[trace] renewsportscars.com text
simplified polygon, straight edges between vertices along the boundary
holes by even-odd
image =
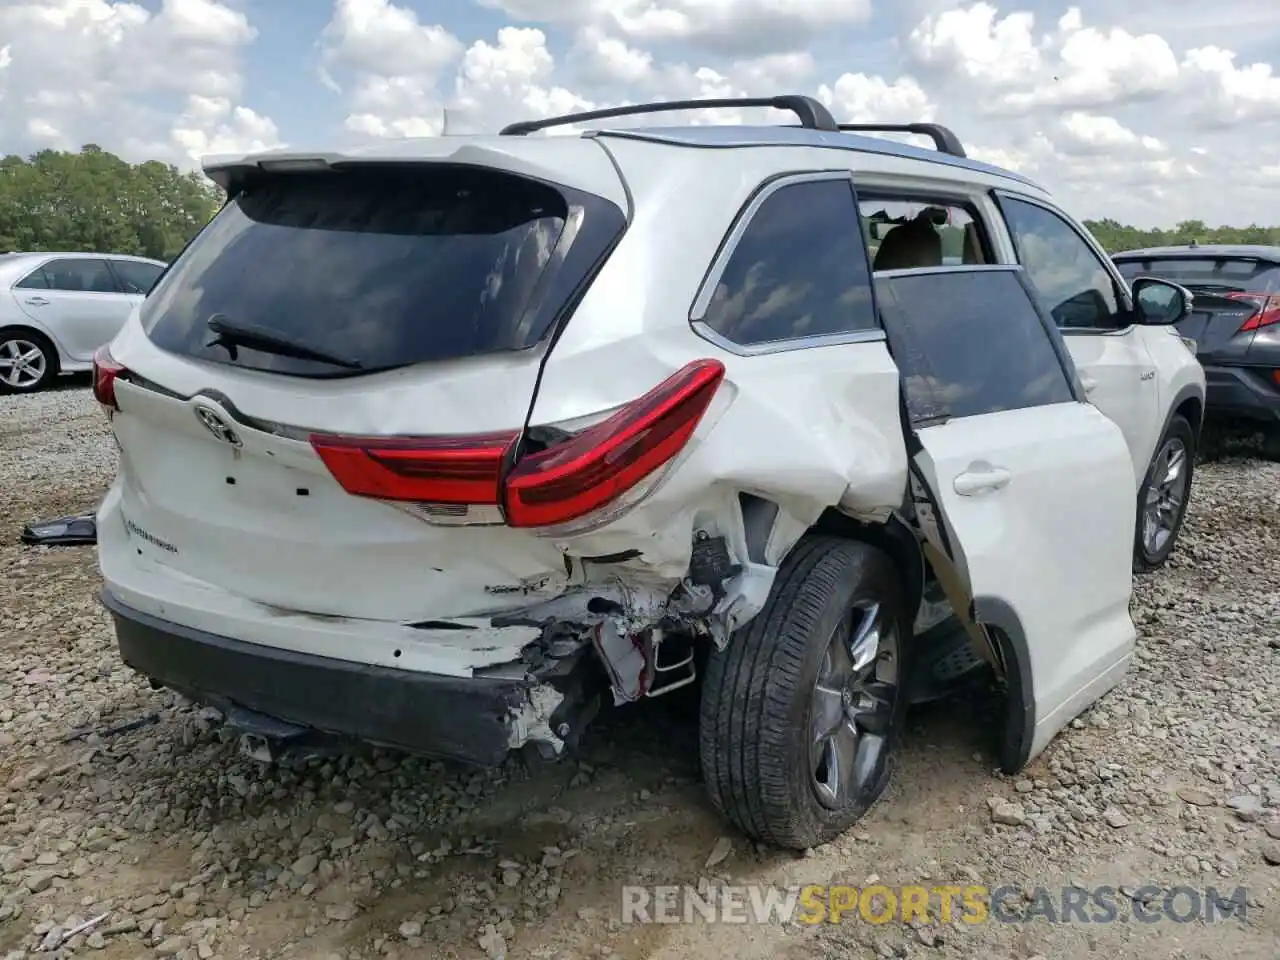
[[[1221,891],[1214,888],[1144,886],[1134,889],[1105,886],[1025,889],[1021,886],[935,885],[812,886],[785,888],[747,885],[704,887],[672,886],[625,886],[622,891],[622,923],[775,923],[812,925],[856,922],[873,924],[927,922],[982,924],[990,922],[1109,923],[1185,923],[1247,920],[1248,891],[1242,887]]]

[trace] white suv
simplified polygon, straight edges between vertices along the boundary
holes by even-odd
[[[1024,766],[1076,714],[1120,680],[1134,648],[1130,571],[1167,557],[1185,509],[1205,387],[1200,366],[1170,325],[1190,307],[1186,291],[1156,279],[1126,285],[1088,233],[1023,177],[967,159],[950,130],[915,124],[939,149],[914,148],[838,124],[810,97],[733,101],[795,111],[799,126],[650,128],[527,137],[539,128],[691,106],[650,104],[513,127],[496,136],[387,141],[350,154],[261,153],[206,165],[230,198],[98,359],[94,388],[121,448],[119,476],[98,513],[100,566],[124,661],[160,684],[227,710],[230,721],[271,747],[336,735],[487,765],[522,747],[560,755],[604,702],[629,703],[700,681],[702,761],[713,802],[751,837],[801,849],[844,831],[882,792],[914,678],[967,643],[1008,692],[1000,755],[1010,772]],[[947,644],[936,638],[933,597],[945,597],[959,621]]]

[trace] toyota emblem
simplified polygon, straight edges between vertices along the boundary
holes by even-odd
[[[195,411],[196,417],[205,428],[218,439],[223,442],[236,447],[242,446],[242,442],[239,436],[233,428],[222,416],[212,409],[206,406],[196,406]]]

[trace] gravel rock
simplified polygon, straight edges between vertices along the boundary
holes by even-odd
[[[365,960],[383,956],[531,956],[583,960],[632,955],[637,931],[618,921],[618,883],[682,884],[733,865],[769,886],[840,882],[1068,885],[1245,886],[1267,916],[1278,908],[1275,866],[1280,863],[1280,635],[1280,466],[1236,458],[1199,466],[1184,536],[1167,569],[1136,579],[1131,611],[1140,636],[1129,676],[1013,779],[992,775],[989,706],[964,699],[912,718],[893,785],[874,812],[845,836],[796,858],[730,840],[700,791],[696,729],[662,702],[600,718],[579,764],[532,771],[517,763],[481,772],[371,749],[262,767],[242,755],[219,713],[149,685],[119,661],[91,550],[28,548],[15,541],[23,522],[94,508],[115,469],[114,447],[88,391],[77,386],[30,397],[0,397],[0,745],[0,958],[165,955],[180,960],[282,957]],[[802,932],[779,925],[664,925],[664,950],[695,960],[750,954],[844,957],[1096,956],[1146,960],[1151,943],[1125,937],[1123,924],[1078,925],[958,924],[907,927],[836,924]],[[1269,927],[1194,923],[1174,931],[1186,956],[1270,956]],[[107,913],[104,923],[46,955],[34,951],[80,921]]]

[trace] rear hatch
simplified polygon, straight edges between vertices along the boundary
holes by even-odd
[[[1194,293],[1193,313],[1176,325],[1180,334],[1197,342],[1197,355],[1202,363],[1243,361],[1256,330],[1280,320],[1280,264],[1260,259],[1226,256],[1187,255],[1140,258],[1115,258],[1119,271],[1130,281],[1140,276],[1154,276],[1184,285]]]
[[[551,331],[571,308],[625,227],[618,176],[595,144],[578,139],[558,146],[528,146],[537,155],[560,153],[583,171],[576,181],[604,183],[611,198],[502,169],[452,161],[404,166],[291,163],[288,172],[248,169],[232,178],[233,198],[183,253],[97,364],[94,390],[109,409],[121,452],[122,513],[138,555],[231,593],[291,611],[406,622],[495,611],[521,602],[565,576],[564,562],[550,541],[504,525],[497,507],[497,471],[527,422]]]

